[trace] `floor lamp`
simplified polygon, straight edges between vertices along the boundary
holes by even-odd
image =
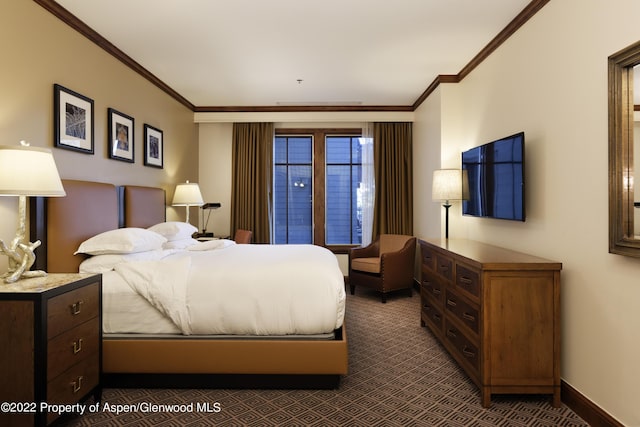
[[[458,169],[443,169],[439,170],[435,170],[433,174],[432,199],[435,201],[444,201],[443,206],[445,209],[445,238],[448,239],[449,235],[449,209],[451,206],[450,201],[457,200],[464,200],[468,199],[468,187],[466,171]]]

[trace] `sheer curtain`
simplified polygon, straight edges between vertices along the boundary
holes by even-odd
[[[231,220],[231,229],[232,237],[237,229],[244,229],[253,231],[253,239],[255,243],[271,243],[271,213],[273,162],[272,158],[274,131],[273,123],[233,123],[232,179]]]
[[[374,235],[389,233],[411,235],[413,234],[413,198],[412,145],[412,123],[374,123],[373,135],[374,147],[375,177],[375,202],[373,226]]]
[[[373,224],[375,200],[375,179],[374,158],[373,127],[373,123],[364,123],[362,127],[362,136],[360,140],[362,159],[362,178],[360,191],[362,215],[362,247],[371,243],[373,238]]]

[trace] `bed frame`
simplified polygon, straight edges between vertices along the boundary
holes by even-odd
[[[335,332],[335,340],[238,339],[174,338],[153,339],[129,338],[110,338],[107,334],[103,339],[103,385],[107,387],[242,388],[338,388],[341,376],[347,374],[348,362],[347,336],[344,326]],[[111,184],[85,181],[62,180],[67,196],[60,198],[31,198],[31,240],[39,239],[43,243],[38,249],[35,268],[51,272],[77,272],[82,256],[73,254],[81,242],[98,233],[124,226],[147,228],[166,219],[165,192],[160,188],[136,186],[115,186]]]

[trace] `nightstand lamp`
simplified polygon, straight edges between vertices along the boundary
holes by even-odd
[[[181,183],[176,186],[172,203],[173,206],[186,206],[186,222],[189,223],[189,210],[190,206],[202,206],[204,202],[198,183],[190,183],[187,179],[186,183]]]
[[[451,206],[450,201],[455,200],[468,200],[468,179],[466,170],[454,169],[443,169],[434,171],[433,175],[432,198],[435,201],[444,201],[443,206],[446,212],[445,227],[445,238],[448,239],[449,209]]]
[[[21,140],[20,146],[0,146],[0,196],[17,196],[19,222],[16,235],[9,245],[0,240],[0,252],[8,256],[9,266],[8,271],[0,276],[4,279],[5,283],[12,283],[22,278],[45,276],[46,272],[40,270],[29,271],[35,260],[34,250],[40,245],[40,241],[30,243],[26,235],[26,196],[56,197],[66,195],[59,176],[58,171],[51,150],[45,148],[33,147]]]

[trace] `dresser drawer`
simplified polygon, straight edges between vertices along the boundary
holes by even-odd
[[[434,251],[425,245],[421,245],[421,263],[424,268],[435,271],[435,255]]]
[[[465,291],[476,298],[480,298],[480,281],[478,273],[459,264],[456,264],[456,278],[455,282],[456,286]]]
[[[447,310],[457,319],[471,331],[477,335],[479,334],[479,310],[473,305],[468,303],[457,295],[449,290],[446,290],[445,305]]]
[[[435,305],[431,299],[423,296],[421,302],[422,307],[421,310],[421,317],[424,322],[429,323],[432,327],[434,329],[441,333],[443,326],[443,316],[439,308]]]
[[[48,380],[51,380],[72,366],[90,355],[99,351],[99,341],[100,327],[99,318],[96,317],[80,325],[57,336],[48,342],[47,373]]]
[[[99,310],[99,283],[94,283],[49,299],[47,304],[48,310],[48,315],[47,338],[51,339],[59,334],[83,323],[94,317],[98,316]]]
[[[423,271],[422,284],[422,290],[424,293],[429,295],[437,301],[442,305],[444,296],[444,285],[439,282],[429,275],[425,275]]]
[[[436,258],[436,270],[441,276],[447,280],[452,280],[453,276],[453,260],[449,258],[443,256],[437,253]]]
[[[458,358],[472,367],[474,376],[478,377],[479,373],[480,359],[477,345],[466,338],[462,332],[448,321],[445,321],[445,335],[446,339],[455,350],[458,355]]]

